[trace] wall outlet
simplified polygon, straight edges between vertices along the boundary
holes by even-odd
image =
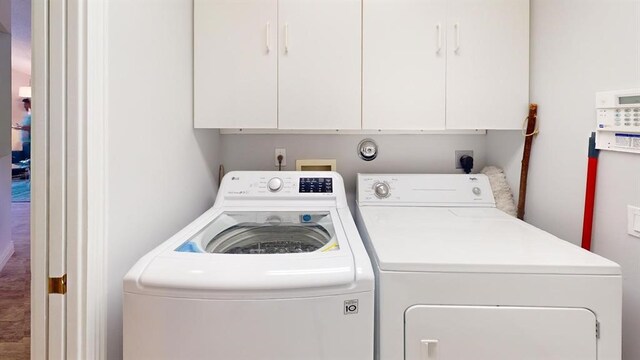
[[[275,151],[274,159],[275,161],[275,167],[279,167],[278,156],[281,155],[283,156],[282,164],[281,162],[282,167],[285,167],[286,165],[286,149],[282,148],[276,148]]]
[[[463,155],[467,155],[473,157],[473,150],[455,150],[455,169],[462,169],[462,167],[460,164],[460,159]]]

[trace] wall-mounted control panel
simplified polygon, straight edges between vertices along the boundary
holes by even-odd
[[[596,112],[597,116],[596,147],[597,149],[627,152],[640,153],[640,89],[624,90],[601,92],[596,93]]]

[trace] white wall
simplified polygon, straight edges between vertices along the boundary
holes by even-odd
[[[12,123],[21,123],[25,114],[24,107],[18,92],[20,87],[25,86],[30,86],[31,70],[31,0],[0,0],[2,2],[7,2],[11,3],[11,46],[12,50],[11,59],[11,73],[12,80],[11,95]],[[12,150],[22,150],[22,145],[21,140],[22,132],[18,130],[12,130]]]
[[[11,74],[11,34],[0,32],[0,157],[10,155],[11,151],[11,119],[12,115],[11,96],[11,87],[12,83]]]
[[[11,119],[11,37],[8,33],[0,32],[0,270],[3,266],[4,258],[12,252],[11,231],[11,149],[10,143]],[[0,8],[0,13],[5,9]]]
[[[640,0],[532,0],[531,101],[539,104],[540,135],[535,139],[531,159],[525,220],[573,243],[580,244],[581,239],[587,159],[588,138],[595,125],[595,91],[635,88],[640,88]],[[640,240],[626,235],[626,204],[640,206],[640,156],[607,152],[600,154],[593,240],[593,251],[622,264],[624,283],[623,314],[623,355],[625,360],[640,359],[640,343],[636,340],[640,329]],[[508,168],[511,184],[518,183],[522,138],[518,132],[489,132],[488,160]]]
[[[7,32],[7,33],[11,32],[11,8],[12,0],[0,0],[0,32]]]
[[[487,164],[498,166],[504,169],[510,188],[511,187],[515,202],[518,203],[520,174],[524,143],[524,138],[521,131],[487,131]]]
[[[11,177],[10,173],[11,159],[11,155],[0,157],[0,272],[14,252],[14,246],[11,235]]]
[[[12,79],[11,94],[11,113],[12,111],[11,121],[13,124],[18,123],[22,123],[25,113],[21,97],[19,97],[19,87],[24,86],[29,86],[30,75],[17,70],[16,68],[12,68],[11,75]],[[13,129],[11,133],[11,150],[22,151],[22,132],[18,130]]]
[[[107,230],[107,354],[109,360],[122,358],[122,278],[137,259],[194,219],[213,204],[217,186],[218,152],[218,132],[214,130],[194,131],[192,121],[192,0],[139,1],[114,0],[108,2],[107,27],[107,117],[108,121]]]
[[[463,171],[455,169],[455,150],[474,150],[474,172],[480,171],[485,164],[486,135],[305,135],[243,135],[227,134],[221,136],[221,146],[222,161],[226,171],[239,170],[275,170],[274,157],[275,148],[286,148],[287,156],[287,167],[283,170],[295,170],[295,159],[337,159],[337,170],[344,177],[348,198],[353,201],[355,194],[357,173],[362,172],[375,173],[454,173]],[[369,163],[358,158],[356,149],[359,142],[366,137],[374,138],[379,147],[379,156]]]

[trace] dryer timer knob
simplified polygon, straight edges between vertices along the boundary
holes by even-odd
[[[283,186],[283,182],[282,179],[276,177],[269,179],[267,186],[269,190],[269,191],[274,192],[280,191],[281,190]]]
[[[390,191],[389,186],[387,183],[381,182],[376,182],[373,186],[373,188],[375,196],[381,199],[386,198],[390,196]]]

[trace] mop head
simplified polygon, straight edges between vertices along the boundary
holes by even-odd
[[[517,213],[513,195],[503,170],[500,168],[493,166],[488,166],[482,169],[481,173],[488,176],[494,197],[496,202],[496,207],[506,213],[515,217]]]

